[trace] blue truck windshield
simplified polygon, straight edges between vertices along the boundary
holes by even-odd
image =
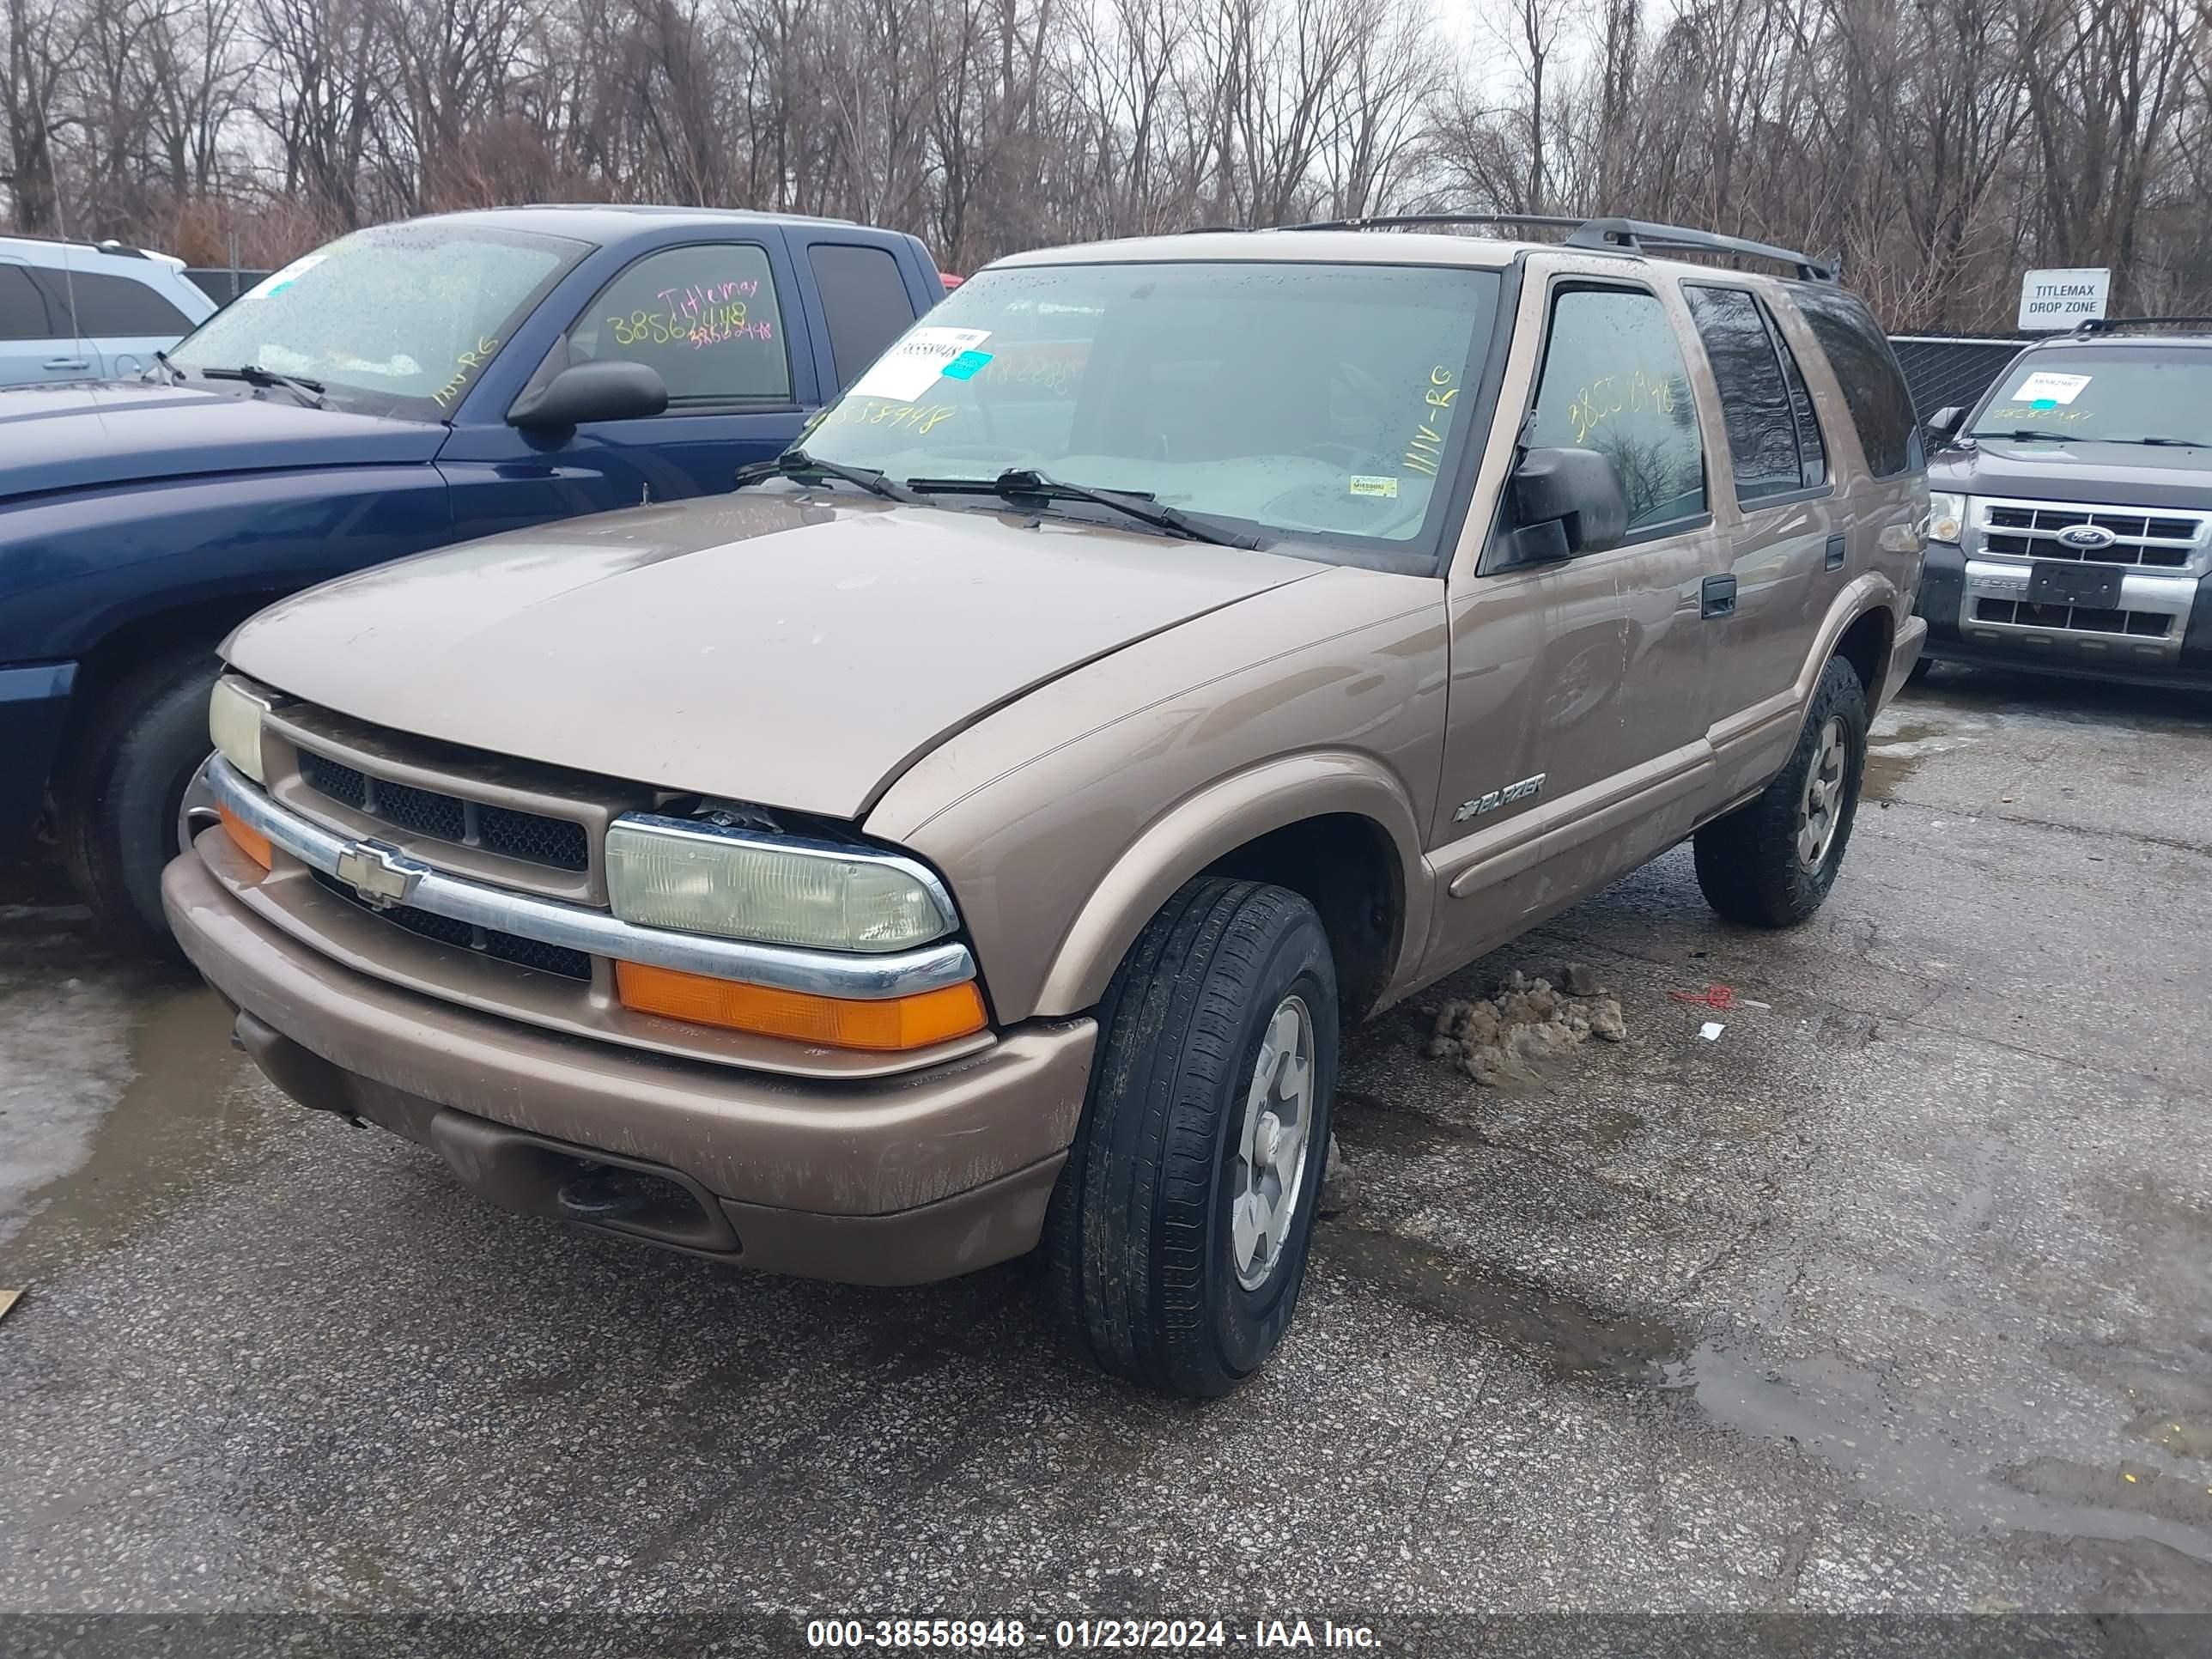
[[[207,322],[169,354],[172,363],[190,374],[252,368],[317,382],[329,403],[361,410],[430,421],[448,419],[470,386],[554,283],[589,249],[586,244],[539,234],[434,222],[376,228],[349,235],[283,268]]]

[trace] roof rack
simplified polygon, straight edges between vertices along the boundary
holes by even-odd
[[[2212,316],[2177,316],[2173,317],[2131,317],[2083,319],[2071,332],[2076,336],[2117,331],[2124,329],[2165,327],[2212,327]]]
[[[1320,221],[1280,227],[1286,230],[1399,229],[1464,225],[1480,225],[1569,229],[1562,245],[1583,250],[1637,254],[1681,250],[1772,260],[1789,267],[1802,280],[1834,283],[1838,276],[1834,264],[1823,264],[1796,251],[1694,228],[1620,218],[1507,214],[1419,214]]]
[[[0,230],[0,240],[16,240],[70,247],[116,257],[144,258],[151,257],[144,249],[112,239],[95,242],[85,239],[11,230]]]

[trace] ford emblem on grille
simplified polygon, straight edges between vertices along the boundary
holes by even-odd
[[[2090,524],[2071,526],[2059,532],[2056,538],[2065,546],[2084,550],[2100,550],[2112,546],[2118,538],[2114,532],[2101,526]]]
[[[429,866],[402,855],[396,848],[371,841],[350,843],[338,854],[335,872],[337,878],[351,887],[364,902],[380,910],[403,902],[410,897]]]

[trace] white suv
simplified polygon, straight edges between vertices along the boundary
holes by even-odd
[[[186,276],[183,260],[110,243],[96,245],[0,235],[0,386],[136,376],[150,364],[155,351],[169,348],[218,308],[214,301]]]

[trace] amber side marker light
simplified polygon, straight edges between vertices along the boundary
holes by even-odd
[[[271,844],[268,837],[250,827],[228,807],[218,803],[216,808],[218,817],[233,842],[241,852],[265,870],[271,867],[273,856]]]
[[[977,988],[972,981],[909,996],[868,1000],[838,999],[710,977],[626,961],[615,963],[619,1001],[637,1012],[830,1047],[881,1052],[919,1049],[983,1030],[988,1020]]]

